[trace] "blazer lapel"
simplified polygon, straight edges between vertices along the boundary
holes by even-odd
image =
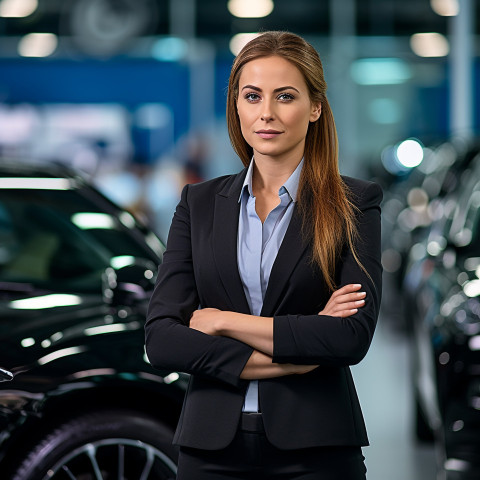
[[[245,294],[238,269],[237,258],[237,240],[240,203],[238,202],[241,188],[246,174],[246,169],[233,178],[234,181],[225,186],[225,188],[216,195],[213,224],[213,244],[215,263],[223,284],[229,298],[233,311],[249,314],[250,310]]]
[[[308,243],[303,240],[302,235],[302,220],[296,205],[295,205],[292,217],[272,268],[261,312],[261,316],[272,316],[274,313],[285,286],[292,272],[306,250]]]

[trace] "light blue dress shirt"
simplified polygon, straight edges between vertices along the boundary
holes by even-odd
[[[303,158],[293,173],[279,190],[280,203],[268,215],[263,224],[257,214],[255,208],[256,199],[252,192],[252,179],[254,160],[252,160],[246,175],[239,199],[240,207],[237,247],[237,260],[239,271],[243,286],[250,309],[252,315],[260,316],[272,267],[292,216],[297,194],[300,176],[303,165]],[[259,412],[258,389],[258,381],[250,381],[242,411],[249,412]]]

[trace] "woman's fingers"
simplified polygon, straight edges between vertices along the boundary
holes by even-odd
[[[333,293],[330,298],[335,298],[342,295],[351,293],[360,290],[361,286],[361,284],[348,284],[333,292]]]
[[[318,314],[323,315],[327,315],[345,317],[355,314],[359,308],[364,307],[366,294],[367,293],[359,291],[362,285],[358,284],[349,284],[333,292],[324,309]]]
[[[356,292],[354,293],[344,294],[331,299],[328,301],[332,304],[343,304],[358,301],[365,299],[367,293],[363,292]]]

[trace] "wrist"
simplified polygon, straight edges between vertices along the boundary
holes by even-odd
[[[215,331],[217,335],[223,336],[227,336],[228,316],[229,318],[230,312],[224,311],[219,311],[216,317],[214,324]]]

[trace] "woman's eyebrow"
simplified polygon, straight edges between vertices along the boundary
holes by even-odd
[[[290,89],[294,90],[299,93],[300,93],[298,89],[292,86],[282,86],[284,87],[280,87],[273,90],[275,93],[286,90]],[[242,91],[245,89],[250,89],[259,92],[263,91],[262,90],[261,88],[251,85],[244,85],[246,86],[242,87]]]

